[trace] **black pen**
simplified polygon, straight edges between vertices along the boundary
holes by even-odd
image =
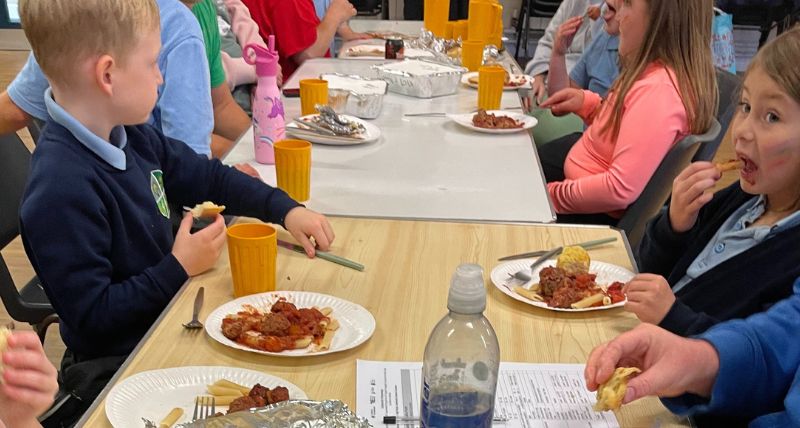
[[[383,416],[383,424],[388,425],[401,425],[418,423],[420,419],[415,417],[393,416]],[[492,422],[503,423],[508,422],[510,418],[497,417],[493,417]]]

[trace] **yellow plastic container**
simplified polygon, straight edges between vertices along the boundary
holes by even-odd
[[[240,297],[252,294],[275,291],[276,281],[277,233],[275,228],[263,223],[248,223],[244,224],[236,224],[227,228],[227,238],[234,297]]]
[[[450,4],[450,0],[424,0],[424,27],[438,37],[445,37],[446,25],[448,21]]]
[[[485,46],[485,42],[472,40],[462,41],[462,66],[466,67],[471,72],[479,71],[477,70],[482,66],[483,52]]]

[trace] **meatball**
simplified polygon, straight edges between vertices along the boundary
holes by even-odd
[[[283,314],[279,313],[268,313],[263,316],[261,321],[255,327],[258,331],[265,335],[272,336],[283,336],[287,335],[288,330],[291,324]]]
[[[268,404],[273,404],[289,400],[289,393],[287,388],[282,386],[278,386],[268,392]]]
[[[292,313],[298,311],[295,305],[291,303],[287,302],[283,300],[278,300],[271,308],[271,312],[276,313],[282,313],[287,312]]]
[[[259,384],[256,384],[250,391],[248,395],[252,397],[260,397],[265,399],[269,398],[268,397],[269,388],[263,386]]]
[[[225,337],[231,340],[236,340],[243,333],[244,329],[243,323],[239,321],[223,320],[222,327],[222,332]]]
[[[251,408],[262,407],[266,405],[266,401],[261,397],[257,397],[248,396],[244,397],[240,397],[233,400],[229,406],[228,413],[231,413],[244,410],[247,410]]]
[[[544,267],[539,273],[539,278],[542,295],[546,297],[551,297],[556,290],[560,288],[571,280],[567,274],[562,269],[554,267]]]

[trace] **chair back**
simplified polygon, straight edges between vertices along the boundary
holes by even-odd
[[[553,17],[561,4],[564,0],[530,0],[530,17],[544,17],[549,18]]]
[[[28,178],[30,167],[31,154],[16,133],[0,136],[0,168],[3,172],[3,178],[0,182],[0,249],[5,247],[19,235],[19,212],[23,194]],[[10,316],[15,320],[32,324],[43,341],[47,326],[57,320],[54,310],[38,281],[35,277],[23,287],[18,288],[15,284],[2,255],[0,255],[0,298]]]
[[[701,144],[712,140],[720,134],[721,128],[717,121],[713,120],[712,125],[706,133],[701,135],[690,135],[684,138],[672,147],[651,178],[642,193],[629,208],[616,226],[625,231],[631,246],[635,253],[643,236],[647,222],[656,215],[666,202],[671,192],[673,181],[678,174],[688,165]]]
[[[714,157],[729,127],[738,105],[738,96],[741,79],[736,75],[721,69],[716,70],[719,100],[717,119],[721,127],[721,131],[717,137],[710,141],[701,144],[694,156],[691,162],[702,161],[711,161]]]

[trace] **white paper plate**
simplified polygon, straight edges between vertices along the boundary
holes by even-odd
[[[385,44],[363,44],[350,47],[342,51],[338,57],[350,59],[363,59],[372,60],[385,58]],[[405,47],[403,51],[405,58],[413,58],[434,57],[433,53],[425,50]]]
[[[512,278],[508,275],[527,269],[535,259],[521,259],[500,264],[493,269],[490,276],[493,284],[503,293],[519,301],[538,307],[554,311],[573,312],[581,312],[601,310],[624,306],[625,301],[606,306],[594,307],[579,309],[555,308],[549,306],[544,302],[530,300],[512,291],[513,287],[527,285],[519,280]],[[623,267],[599,261],[591,261],[589,272],[596,274],[596,284],[605,286],[617,281],[625,283],[634,277],[634,273]],[[537,283],[539,279],[538,273],[542,268],[555,266],[557,260],[550,260],[537,267],[529,283]]]
[[[537,125],[538,121],[536,118],[518,112],[499,110],[492,110],[486,112],[497,116],[504,115],[512,118],[523,124],[522,128],[502,129],[491,129],[478,127],[474,126],[472,120],[476,113],[452,114],[448,115],[449,118],[458,124],[465,127],[478,132],[494,134],[507,134],[525,131],[532,128]]]
[[[300,129],[296,123],[287,123],[285,129],[287,134],[295,138],[300,138],[314,143],[326,145],[336,145],[341,146],[367,144],[378,140],[381,135],[380,129],[375,125],[350,115],[339,115],[345,118],[362,124],[366,129],[366,134],[363,135],[363,139],[329,136],[319,134],[306,130]],[[316,114],[299,117],[300,120],[311,118],[316,116]]]
[[[533,81],[533,77],[525,74],[520,74],[518,75],[513,75],[512,77],[514,82],[519,82],[519,84],[513,85],[504,85],[503,91],[508,91],[520,89],[526,89],[531,87],[531,82]],[[463,75],[461,79],[461,83],[466,86],[476,89],[478,88],[478,84],[470,81],[470,79],[478,76],[478,72],[468,72]]]
[[[143,426],[142,418],[146,418],[157,424],[175,407],[184,409],[184,414],[177,423],[185,423],[191,421],[195,398],[200,395],[207,395],[206,386],[219,380],[224,379],[246,386],[252,386],[257,383],[270,388],[281,386],[288,388],[290,397],[294,399],[307,399],[306,393],[295,385],[281,378],[257,371],[232,367],[208,366],[188,366],[142,372],[129,377],[114,386],[107,396],[105,407],[106,414],[112,426],[116,428],[139,428]],[[225,412],[228,406],[217,406],[217,411]]]
[[[360,305],[328,295],[308,292],[277,291],[266,293],[256,294],[239,298],[220,306],[211,313],[205,321],[205,329],[211,338],[229,347],[261,354],[282,357],[299,357],[323,355],[347,350],[358,346],[370,338],[375,331],[376,323],[372,314]],[[330,349],[318,352],[311,352],[306,349],[289,350],[279,353],[257,350],[237,343],[227,338],[222,334],[221,327],[223,318],[229,314],[234,314],[242,309],[243,305],[247,304],[266,312],[280,297],[285,297],[287,301],[295,304],[298,308],[309,307],[331,307],[333,311],[331,316],[339,322],[340,326],[333,338]]]

